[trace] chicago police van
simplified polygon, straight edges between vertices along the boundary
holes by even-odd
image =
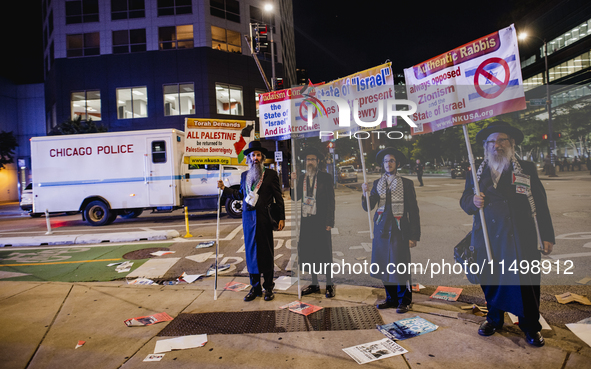
[[[219,176],[218,165],[196,165],[184,164],[184,132],[173,129],[152,130],[38,137],[31,138],[31,148],[33,183],[33,216],[45,212],[82,212],[83,218],[92,225],[98,226],[112,223],[118,215],[127,218],[137,217],[146,209],[158,212],[167,212],[186,206],[192,211],[216,210],[218,201],[217,183]],[[239,188],[241,174],[247,168],[239,166],[224,166],[223,178],[226,186]],[[234,218],[242,215],[241,202],[223,198],[227,213]]]

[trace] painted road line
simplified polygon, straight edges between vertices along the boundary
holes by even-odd
[[[100,262],[111,261],[117,261],[122,260],[121,258],[117,258],[115,259],[104,259],[94,260],[72,261],[58,262],[36,263],[32,263],[10,264],[0,264],[0,267],[6,267],[11,266],[9,267],[22,266],[28,266],[49,265],[67,264],[82,263]]]
[[[577,253],[565,254],[551,255],[547,255],[551,258],[555,260],[562,259],[566,259],[580,257],[586,257],[591,256],[591,252],[587,252],[585,253]]]
[[[159,278],[163,277],[166,273],[180,258],[163,258],[161,259],[150,259],[143,264],[139,267],[127,275],[127,278],[135,278],[139,277],[150,278]]]

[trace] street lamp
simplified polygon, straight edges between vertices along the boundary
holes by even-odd
[[[555,149],[556,143],[553,137],[552,115],[551,108],[551,99],[549,81],[548,54],[547,48],[547,44],[546,40],[536,36],[529,36],[526,32],[522,32],[518,36],[520,40],[524,40],[529,37],[533,37],[543,42],[544,46],[545,71],[546,93],[547,96],[546,105],[548,117],[548,133],[549,147],[551,163],[549,177],[557,177],[554,164],[555,162]]]
[[[270,32],[271,54],[272,75],[271,82],[271,87],[272,91],[276,91],[276,79],[275,66],[274,45],[273,33],[274,33],[273,25],[269,21],[269,27],[271,29],[267,31]],[[264,11],[272,14],[274,7],[272,3],[266,3],[264,6]]]

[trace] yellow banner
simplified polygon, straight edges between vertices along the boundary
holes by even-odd
[[[238,164],[236,159],[225,157],[213,157],[191,156],[184,156],[184,164],[197,165],[211,165],[215,164],[228,165],[236,165]]]

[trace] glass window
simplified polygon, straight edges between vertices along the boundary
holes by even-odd
[[[152,162],[155,163],[166,163],[167,160],[166,155],[166,145],[165,141],[153,141],[151,147],[152,145]]]
[[[145,5],[144,0],[111,0],[111,19],[114,20],[124,19],[143,18],[145,17]]]
[[[85,91],[71,92],[71,119],[74,120],[81,116],[81,119],[86,121],[91,119],[94,121],[101,121],[101,107],[100,90],[89,90]]]
[[[100,36],[99,32],[92,32],[94,33],[77,34],[67,35],[66,37],[67,57],[92,56],[95,55],[100,55]]]
[[[232,86],[221,84],[216,84],[216,100],[217,112],[218,114],[239,115],[244,115],[243,111],[242,88],[237,86]]]
[[[240,23],[240,3],[236,0],[210,0],[210,14],[217,17],[238,23]]]
[[[176,15],[187,14],[192,14],[192,7],[191,0],[158,0],[157,4],[158,6],[158,16]]]
[[[193,37],[193,25],[181,25],[181,26],[159,27],[159,46],[160,50],[178,49],[189,48],[193,48],[194,44]]]
[[[113,31],[112,35],[113,37],[112,43],[113,45],[113,53],[115,54],[146,51],[146,34],[145,29],[136,29],[132,30],[127,30]]]
[[[237,53],[241,53],[241,36],[239,32],[228,30],[215,26],[211,26],[212,38],[212,48],[219,50],[232,52]]]
[[[135,87],[131,88],[118,88],[116,91],[117,99],[118,119],[123,119],[142,118],[148,116],[147,107],[147,87]]]
[[[588,36],[590,33],[591,19],[586,21],[561,35],[558,37],[548,42],[548,55],[560,49],[576,42],[582,38]],[[543,51],[543,45],[540,49],[542,58],[544,56]]]
[[[256,116],[259,117],[259,95],[260,95],[267,92],[263,90],[255,90],[255,100],[256,112]]]
[[[66,8],[66,24],[86,23],[91,22],[99,22],[99,9],[98,0],[71,0],[65,2]]]
[[[193,83],[187,83],[183,84],[168,84],[163,86],[164,108],[164,114],[165,116],[194,114],[195,108],[194,85]]]

